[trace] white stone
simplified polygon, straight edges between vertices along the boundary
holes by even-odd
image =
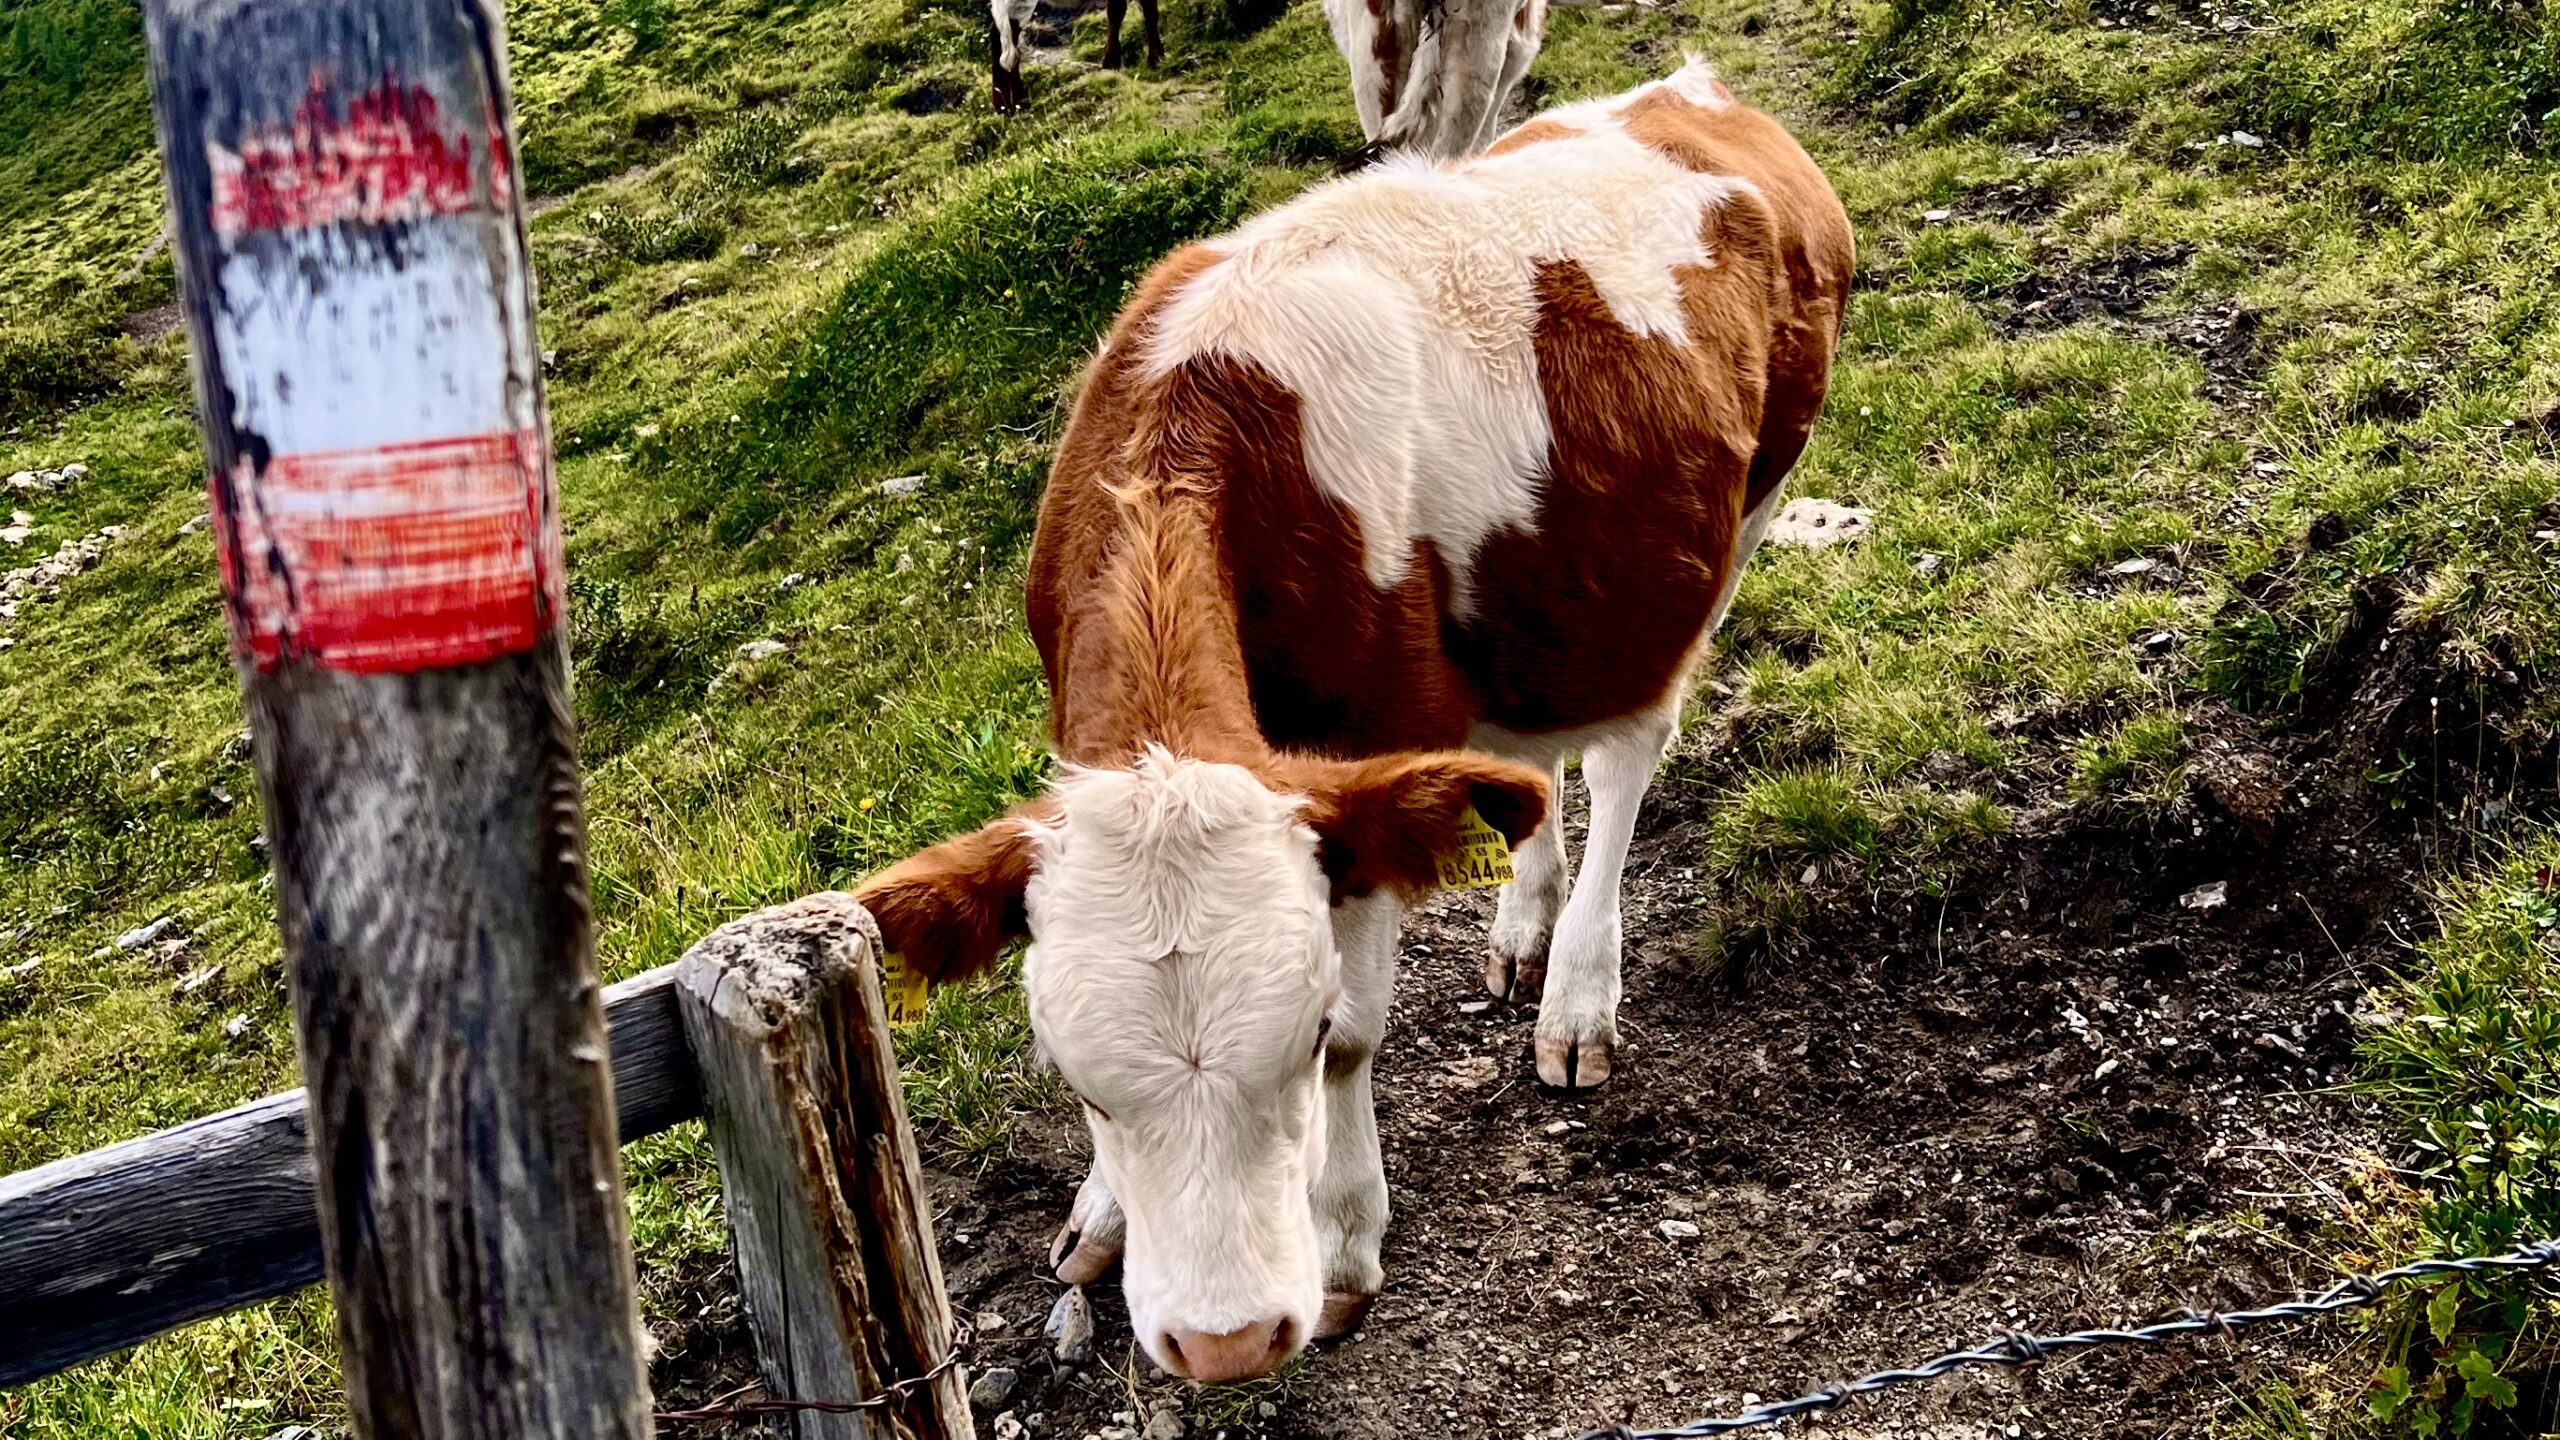
[[[1862,538],[1872,526],[1873,510],[1845,505],[1826,499],[1807,497],[1789,501],[1769,527],[1765,540],[1772,545],[1817,549]]]

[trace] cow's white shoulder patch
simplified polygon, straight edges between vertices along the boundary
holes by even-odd
[[[1211,245],[1222,257],[1171,297],[1153,324],[1148,365],[1159,376],[1198,356],[1252,360],[1299,397],[1306,465],[1315,482],[1359,517],[1367,576],[1383,589],[1402,580],[1417,540],[1431,540],[1455,576],[1460,614],[1473,608],[1466,580],[1475,551],[1498,529],[1533,529],[1551,438],[1535,361],[1537,268],[1547,261],[1579,264],[1617,320],[1635,333],[1686,343],[1678,271],[1714,263],[1700,237],[1705,213],[1735,191],[1736,181],[1691,172],[1598,115],[1574,122],[1586,132],[1450,165],[1393,158],[1363,175],[1326,183]]]

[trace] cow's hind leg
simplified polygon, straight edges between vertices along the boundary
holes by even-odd
[[[1381,1250],[1390,1212],[1371,1083],[1373,1058],[1382,1040],[1393,996],[1401,906],[1390,896],[1373,896],[1341,903],[1334,911],[1334,931],[1342,962],[1342,995],[1333,1008],[1324,1062],[1327,1145],[1325,1163],[1311,1198],[1325,1278],[1325,1295],[1316,1338],[1333,1338],[1358,1328],[1383,1285]]]
[[[1592,1088],[1606,1081],[1619,1037],[1615,1017],[1621,994],[1621,879],[1639,807],[1675,729],[1679,708],[1678,699],[1584,734],[1581,769],[1591,806],[1581,871],[1556,925],[1535,1039],[1536,1068],[1542,1082],[1560,1088]]]

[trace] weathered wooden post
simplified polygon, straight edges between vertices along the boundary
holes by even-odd
[[[562,563],[504,75],[502,23],[494,0],[146,0],[152,72],[230,628],[251,718],[294,998],[325,1251],[355,1428],[360,1437],[640,1437],[650,1428],[587,896],[580,787],[566,688]]]
[[[723,1198],[766,1386],[778,1397],[839,1407],[791,1411],[795,1440],[972,1440],[966,1381],[954,1361],[951,1317],[893,1051],[877,962],[881,946],[874,921],[849,895],[826,893],[733,921],[694,946],[677,966],[677,986],[721,1173]]]

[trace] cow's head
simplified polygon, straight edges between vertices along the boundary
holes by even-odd
[[[1306,1343],[1318,1315],[1323,1280],[1309,1190],[1325,1159],[1322,1051],[1341,972],[1329,916],[1334,900],[1384,889],[1415,895],[1436,884],[1438,858],[1456,848],[1469,807],[1517,843],[1544,819],[1547,787],[1535,771],[1456,751],[1351,762],[1292,759],[1254,768],[1149,752],[1127,769],[1069,768],[1041,801],[976,833],[926,851],[880,875],[860,892],[890,946],[927,975],[946,980],[991,966],[1011,936],[1030,935],[1023,971],[1036,1042],[1085,1106],[1099,1168],[1126,1217],[1125,1288],[1135,1331],[1159,1365],[1190,1378],[1230,1381],[1269,1371]]]

